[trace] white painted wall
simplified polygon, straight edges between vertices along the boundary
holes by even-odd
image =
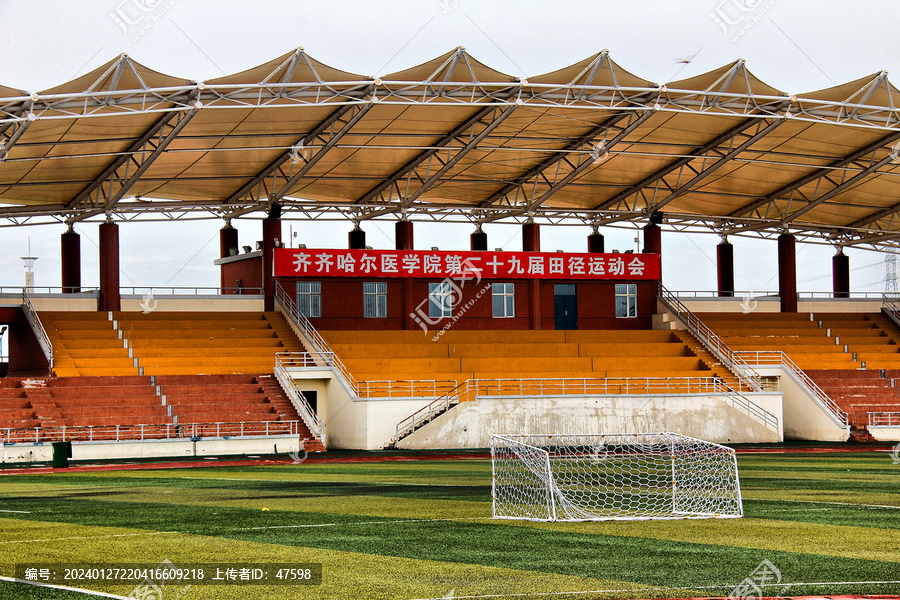
[[[169,312],[176,311],[242,312],[240,311],[259,312],[264,311],[264,300],[260,297],[222,296],[186,296],[154,295],[149,305],[155,306],[154,311]],[[98,299],[89,294],[79,295],[54,294],[56,295],[32,295],[31,300],[37,311],[97,311]],[[145,301],[144,295],[123,295],[121,301],[123,312],[140,312],[144,310],[142,305]],[[21,298],[5,297],[3,301],[4,305],[21,304]]]
[[[868,426],[867,428],[870,434],[878,441],[900,441],[900,426]]]
[[[742,303],[749,307],[753,307],[753,312],[780,312],[780,298],[776,296],[756,297],[750,298],[738,296],[733,298],[720,298],[716,297],[700,298],[680,298],[683,304],[692,312],[724,312],[739,313],[743,311]],[[880,313],[882,304],[881,299],[848,298],[850,299],[798,299],[798,313]]]
[[[147,458],[192,458],[208,456],[249,455],[261,455],[280,454],[299,451],[301,443],[297,435],[235,438],[228,439],[218,438],[207,438],[195,441],[187,440],[147,440],[139,442],[73,442],[71,461],[80,461]],[[52,444],[16,444],[4,445],[0,451],[0,463],[50,462],[52,458]]]
[[[583,397],[571,396],[506,398],[486,397],[460,404],[400,442],[397,447],[408,449],[482,448],[489,446],[491,434],[510,433],[625,433],[670,431],[718,443],[781,442],[781,435],[723,402],[718,396],[621,396]],[[781,420],[781,395],[777,393],[752,394],[752,401],[773,413]]]
[[[752,366],[763,377],[779,377],[779,387],[783,395],[784,435],[786,439],[846,442],[849,436],[849,427],[842,426],[825,407],[801,385],[778,366]]]
[[[124,312],[143,312],[144,306],[153,307],[153,312],[262,312],[264,308],[264,302],[262,298],[234,296],[176,296],[156,295],[151,299],[145,300],[143,295],[129,296],[121,297],[121,307]]]

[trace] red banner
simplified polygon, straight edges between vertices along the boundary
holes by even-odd
[[[436,278],[457,277],[499,279],[582,279],[605,280],[657,280],[660,272],[658,254],[612,254],[462,251],[294,249],[276,248],[274,258],[274,276],[279,277],[358,277],[381,278],[397,277]]]

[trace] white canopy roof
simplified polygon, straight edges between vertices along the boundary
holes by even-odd
[[[894,104],[897,92],[883,72],[825,90],[791,96],[762,82],[740,60],[702,75],[660,86],[623,70],[604,51],[551,73],[520,79],[492,69],[458,48],[426,63],[376,79],[326,66],[299,49],[241,73],[204,82],[193,82],[152,71],[123,54],[86,75],[39,93],[25,93],[0,86],[0,217],[8,224],[113,218],[226,218],[264,212],[280,202],[284,218],[362,220],[407,218],[485,222],[506,220],[603,225],[644,220],[660,212],[669,228],[711,230],[722,234],[773,235],[789,230],[803,239],[843,245],[894,245],[900,237],[900,114]]]

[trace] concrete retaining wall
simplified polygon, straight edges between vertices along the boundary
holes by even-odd
[[[869,426],[867,429],[874,438],[879,441],[900,441],[900,426]]]
[[[780,367],[750,365],[763,377],[779,377],[779,388],[783,394],[784,432],[785,439],[845,442],[849,436],[849,427],[841,425],[826,408],[789,374]]]
[[[490,435],[497,433],[619,433],[671,431],[717,443],[776,442],[783,440],[781,434],[771,430],[727,404],[718,396],[622,396],[580,397],[574,396],[507,398],[488,397],[462,403],[400,442],[397,447],[408,449],[481,448],[490,446]],[[781,394],[752,394],[752,401],[781,418]]]
[[[267,436],[261,437],[229,438],[206,438],[195,441],[187,440],[148,440],[137,442],[72,442],[72,461],[151,458],[191,458],[209,456],[248,455],[262,455],[280,453],[298,452],[300,448],[299,436]],[[50,462],[52,458],[52,447],[50,443],[26,444],[4,444],[0,450],[0,463]]]

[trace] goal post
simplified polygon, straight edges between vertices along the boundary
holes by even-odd
[[[641,433],[637,434],[547,434],[494,435],[491,437],[493,517],[545,521],[635,520],[647,519],[734,518],[743,516],[736,457],[732,448],[675,433]]]

